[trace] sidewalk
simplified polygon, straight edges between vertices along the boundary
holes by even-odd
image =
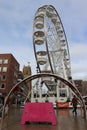
[[[11,109],[9,113],[5,118],[3,124],[2,130],[86,130],[87,128],[87,119],[85,120],[81,115],[81,111],[79,108],[77,111],[77,116],[73,116],[72,111],[72,109],[61,109],[55,110],[57,117],[57,122],[58,122],[56,126],[55,125],[45,124],[41,124],[31,123],[33,124],[20,125],[21,116],[22,114],[22,109],[18,109],[14,108],[15,109]]]

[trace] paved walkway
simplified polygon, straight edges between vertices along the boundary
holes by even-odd
[[[48,124],[37,124],[33,123],[35,124],[31,123],[33,124],[20,125],[20,123],[22,112],[24,110],[20,109],[12,108],[9,113],[4,119],[2,129],[0,130],[87,130],[87,119],[85,120],[81,115],[81,110],[79,109],[76,111],[78,112],[77,116],[73,116],[71,108],[70,110],[68,109],[61,109],[55,110],[57,116],[57,120],[58,122],[56,126],[55,126]]]

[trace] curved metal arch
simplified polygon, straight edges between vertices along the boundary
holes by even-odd
[[[17,92],[12,95],[15,96],[17,94],[19,94],[25,97],[28,96],[21,92]]]
[[[74,85],[65,79],[59,76],[54,74],[44,73],[39,73],[41,74],[37,74],[35,75],[29,76],[21,81],[15,85],[13,87],[10,91],[5,99],[2,112],[2,121],[4,117],[4,111],[7,100],[12,92],[17,86],[18,88],[18,84],[19,85],[26,81],[26,80],[30,81],[35,79],[38,78],[45,77],[49,77],[47,76],[53,77],[58,80],[62,81],[64,83],[70,87],[68,88],[72,88],[70,89],[75,93],[79,100],[82,106],[84,114],[84,118],[86,119],[86,110],[84,102],[82,97],[80,93]]]

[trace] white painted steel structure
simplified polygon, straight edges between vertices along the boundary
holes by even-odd
[[[70,57],[68,44],[64,28],[59,15],[55,8],[51,5],[46,5],[39,8],[38,9],[35,14],[33,25],[33,41],[35,56],[39,73],[51,73],[56,74],[67,80],[71,79],[71,72]],[[59,81],[56,82],[56,79],[51,78],[51,79],[47,78],[42,78],[42,82],[46,85],[48,89],[47,91],[49,94],[48,99],[49,101],[53,99],[53,101],[62,102],[66,102],[70,97],[70,91],[68,87]],[[34,97],[31,98],[32,101],[35,100]],[[34,88],[32,94],[33,95],[34,95]],[[54,94],[54,98],[53,96]],[[39,101],[39,98],[38,99]]]

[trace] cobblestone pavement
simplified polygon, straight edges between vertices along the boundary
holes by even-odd
[[[87,119],[84,119],[81,114],[81,110],[79,108],[77,111],[77,116],[75,116],[72,114],[72,110],[70,109],[59,109],[55,110],[57,119],[57,125],[46,124],[30,123],[32,124],[21,125],[20,122],[23,110],[24,109],[11,108],[7,116],[4,118],[2,126],[1,130],[87,130]]]

